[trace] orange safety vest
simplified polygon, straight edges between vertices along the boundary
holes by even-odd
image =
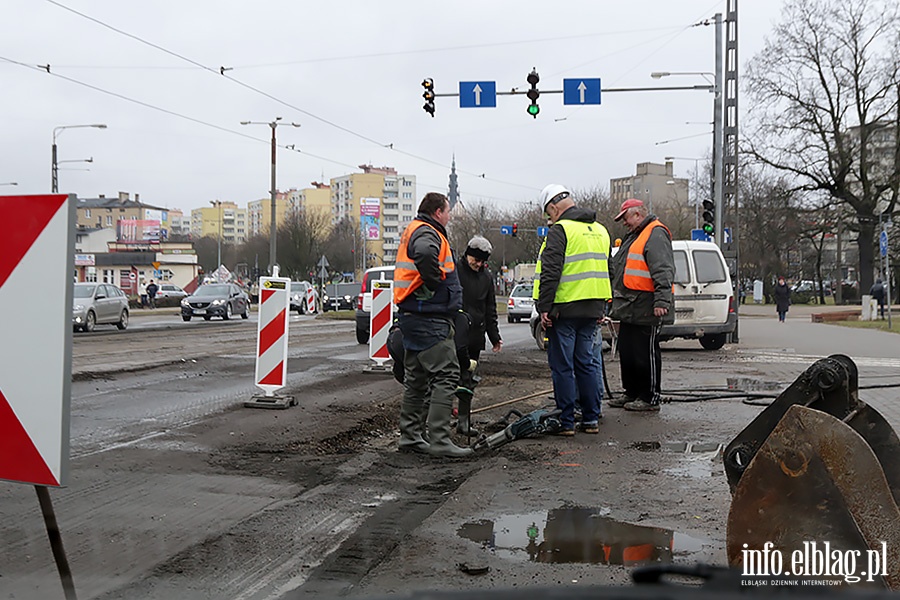
[[[650,274],[649,269],[644,257],[644,251],[645,245],[655,227],[662,227],[668,232],[671,239],[671,233],[666,226],[658,220],[654,220],[645,227],[628,249],[623,280],[625,287],[632,290],[653,292],[656,288]]]
[[[441,279],[446,279],[447,275],[455,270],[455,266],[449,242],[436,228],[426,222],[414,219],[402,234],[397,254],[394,273],[394,303],[398,305],[417,290],[424,282],[413,261],[409,256],[407,251],[409,241],[416,230],[422,226],[427,226],[437,232],[441,240],[441,244],[438,257],[438,262],[442,272]]]

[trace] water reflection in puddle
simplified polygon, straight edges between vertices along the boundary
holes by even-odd
[[[585,563],[630,566],[660,562],[672,562],[674,556],[693,555],[706,551],[711,555],[710,542],[666,529],[629,524],[608,518],[608,509],[574,507],[507,516],[494,520],[483,520],[466,523],[457,532],[460,537],[476,542],[504,557],[547,563]]]

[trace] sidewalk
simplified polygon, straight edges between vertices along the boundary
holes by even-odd
[[[854,311],[861,312],[861,306],[852,304],[844,305],[795,304],[791,305],[787,314],[787,318],[802,318],[809,320],[812,314],[817,313],[824,313]],[[776,317],[777,313],[774,304],[761,304],[747,303],[738,306],[738,312],[741,317]],[[892,314],[897,315],[899,306],[895,305],[892,308]]]

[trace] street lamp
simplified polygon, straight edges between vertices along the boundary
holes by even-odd
[[[92,128],[107,129],[107,124],[85,124],[83,125],[72,125],[55,127],[52,132],[52,154],[51,177],[51,190],[54,194],[58,192],[58,164],[61,162],[81,162],[83,161],[57,161],[57,138],[63,130],[75,128]],[[83,162],[93,162],[92,158]]]
[[[271,182],[270,197],[271,201],[270,248],[269,275],[275,276],[276,252],[277,228],[276,211],[276,152],[277,148],[276,137],[276,129],[278,125],[288,125],[288,123],[278,123],[283,117],[276,117],[274,121],[266,122],[240,121],[241,125],[268,125],[271,129]],[[300,127],[300,124],[291,122],[290,125],[294,127]]]
[[[724,167],[724,118],[721,45],[719,38],[719,30],[717,26],[716,55],[716,72],[651,72],[651,77],[655,79],[670,76],[702,76],[707,82],[712,83],[710,77],[715,78],[711,90],[714,94],[713,137],[713,201],[716,208],[715,212],[714,237],[715,243],[721,247],[723,238],[722,223],[724,208],[724,189],[723,185]],[[717,23],[721,20],[721,15],[717,13]]]
[[[687,157],[667,156],[663,159],[667,161],[676,160],[687,160],[694,161],[695,165],[694,172],[694,177],[696,181],[699,181],[699,162],[704,158]],[[699,229],[699,204],[696,190],[694,194],[695,214],[695,229]]]
[[[219,230],[218,235],[217,254],[216,277],[217,283],[221,283],[220,278],[220,268],[222,259],[221,256],[221,246],[223,233],[222,204],[221,200],[209,201],[213,206],[217,206],[219,210],[218,220]]]

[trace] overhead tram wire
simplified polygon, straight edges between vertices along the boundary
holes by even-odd
[[[208,66],[135,35],[122,30],[67,6],[55,0],[45,0],[54,5],[122,35],[189,63],[201,69],[223,77],[244,88],[259,94],[282,105],[339,130],[380,147],[388,149],[422,161],[441,166],[447,166],[430,159],[394,148],[392,143],[386,144],[333,122],[292,104],[244,82],[225,73],[232,68],[220,67],[216,69]],[[536,191],[537,188],[486,178],[482,173],[480,178],[497,183],[520,187]],[[459,173],[464,173],[475,176],[480,174],[460,170]]]

